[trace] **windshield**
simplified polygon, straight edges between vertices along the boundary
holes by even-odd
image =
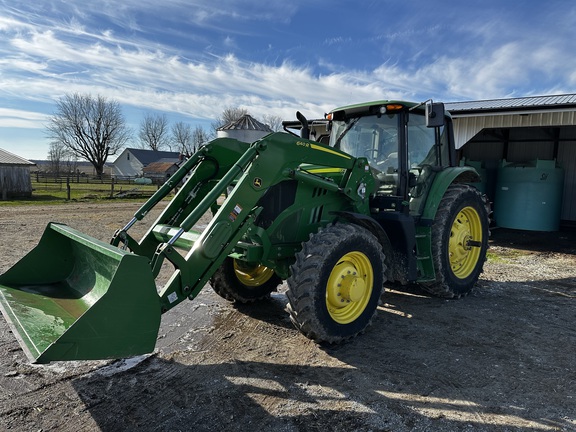
[[[395,114],[391,115],[355,117],[340,121],[333,121],[330,145],[343,151],[355,157],[366,157],[372,167],[384,171],[388,167],[398,168],[398,118]],[[407,151],[409,168],[415,168],[422,165],[437,165],[438,161],[434,147],[436,140],[434,128],[428,128],[423,115],[412,113],[408,123],[407,134],[408,142]],[[446,164],[448,160],[447,155],[442,155],[442,164]],[[443,126],[440,130],[443,143],[444,133]],[[447,150],[448,146],[443,146],[443,150]]]
[[[343,121],[333,121],[330,145],[343,151],[355,157],[364,157],[368,159],[371,166],[378,167],[384,164],[396,166],[398,154],[398,136],[397,134],[398,122],[396,115],[383,115],[379,117],[377,116],[354,117]]]

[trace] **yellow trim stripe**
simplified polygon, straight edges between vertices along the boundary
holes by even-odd
[[[351,157],[326,147],[317,145],[315,144],[309,144],[312,149],[321,151],[333,154],[347,159],[351,159]]]
[[[314,169],[304,170],[307,172],[315,174],[324,173],[340,173],[347,170],[340,168],[317,168],[319,169]]]

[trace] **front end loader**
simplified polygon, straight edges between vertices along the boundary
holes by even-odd
[[[308,337],[319,342],[339,343],[365,330],[374,315],[386,281],[417,283],[435,295],[456,298],[469,292],[477,280],[485,258],[488,234],[488,213],[483,197],[470,185],[479,178],[473,169],[456,165],[450,118],[438,104],[382,101],[340,108],[318,123],[328,141],[310,136],[313,124],[299,114],[300,133],[273,133],[252,144],[225,138],[216,139],[201,147],[114,235],[108,245],[64,225],[50,222],[37,246],[0,277],[0,308],[31,362],[128,357],[153,351],[162,315],[186,299],[193,300],[208,282],[221,297],[238,302],[252,302],[269,296],[284,280],[287,284],[288,311],[295,326]],[[178,191],[141,240],[132,237],[129,229],[177,187]],[[173,274],[162,287],[155,283],[165,262],[173,266]],[[203,231],[194,227],[208,211],[213,216]]]

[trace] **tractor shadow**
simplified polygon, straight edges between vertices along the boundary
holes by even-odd
[[[403,333],[395,335],[375,334],[381,323],[376,323],[374,331],[364,338],[325,352],[339,361],[340,365],[306,365],[302,358],[293,358],[293,364],[281,364],[271,359],[256,361],[209,359],[199,354],[196,358],[188,357],[186,363],[153,356],[131,371],[109,376],[93,376],[77,379],[72,383],[86,410],[102,431],[146,431],[169,430],[220,431],[268,430],[289,431],[394,431],[427,430],[447,431],[466,430],[513,430],[537,431],[557,427],[564,431],[570,428],[569,418],[561,416],[563,406],[552,412],[541,409],[542,400],[531,401],[529,396],[522,393],[537,381],[537,376],[528,383],[514,383],[518,375],[506,377],[507,372],[486,368],[485,359],[478,360],[479,349],[467,347],[465,341],[442,343],[418,343],[419,338]],[[510,385],[514,391],[501,394]],[[373,346],[376,339],[387,341]],[[563,396],[567,396],[568,390],[565,386]]]
[[[313,344],[293,328],[284,309],[286,300],[282,290],[258,305],[232,305],[216,300],[218,313],[198,344],[189,342],[187,352],[162,351],[129,370],[110,375],[96,373],[72,380],[72,385],[90,416],[102,431],[146,431],[169,430],[220,431],[268,430],[281,431],[401,431],[424,430],[447,431],[481,431],[504,430],[515,431],[574,430],[576,418],[573,406],[573,383],[576,379],[576,359],[567,347],[576,346],[576,331],[569,323],[573,321],[573,302],[576,297],[576,278],[556,280],[515,282],[479,281],[480,287],[463,300],[446,300],[430,297],[416,287],[386,287],[377,316],[364,334],[345,344],[329,346]],[[530,251],[547,239],[548,249],[557,248],[564,253],[574,253],[573,234],[558,234],[551,243],[547,233],[543,238],[495,229],[491,242],[502,247],[523,247]],[[207,319],[212,306],[206,301],[205,314]]]
[[[570,397],[576,369],[576,359],[563,348],[576,344],[576,332],[564,324],[566,316],[557,313],[557,303],[540,302],[534,309],[534,299],[515,299],[511,296],[495,297],[476,293],[461,301],[432,299],[416,289],[405,291],[387,289],[377,315],[369,329],[349,343],[333,346],[320,346],[312,343],[291,327],[285,313],[282,294],[274,295],[267,306],[257,313],[245,314],[245,307],[222,309],[214,330],[206,336],[197,351],[152,356],[133,369],[110,376],[95,374],[73,380],[72,384],[86,410],[102,431],[149,431],[166,430],[227,431],[261,430],[266,431],[409,431],[508,430],[513,431],[572,430],[574,418]]]

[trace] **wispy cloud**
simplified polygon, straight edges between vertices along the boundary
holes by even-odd
[[[48,120],[48,116],[37,112],[5,108],[0,108],[0,127],[28,128],[35,129],[39,129],[44,128],[47,120]]]
[[[133,47],[130,43],[105,43],[99,36],[82,40],[66,38],[59,32],[48,30],[15,34],[9,41],[17,53],[1,61],[7,72],[3,80],[3,91],[36,99],[40,94],[53,99],[71,91],[90,91],[114,96],[123,103],[168,111],[176,111],[203,118],[217,116],[224,105],[256,105],[263,113],[269,113],[271,107],[293,111],[303,103],[320,114],[337,102],[354,94],[356,98],[381,96],[384,90],[372,85],[366,86],[367,77],[355,77],[346,73],[327,76],[316,76],[311,69],[283,62],[279,67],[243,61],[233,55],[209,57],[194,61],[160,51]],[[31,76],[26,81],[16,78],[24,74]]]

